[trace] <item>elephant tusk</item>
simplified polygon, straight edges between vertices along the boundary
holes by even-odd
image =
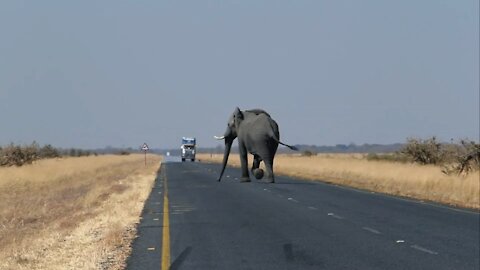
[[[222,140],[225,139],[225,136],[219,136],[221,137],[215,136],[213,137],[218,140]]]

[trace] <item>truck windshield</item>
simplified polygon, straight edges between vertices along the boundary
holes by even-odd
[[[186,144],[193,145],[195,144],[195,140],[184,139],[183,141],[182,139],[182,144]]]

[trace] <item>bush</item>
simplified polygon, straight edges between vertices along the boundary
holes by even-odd
[[[444,161],[445,155],[444,151],[442,151],[442,144],[437,141],[435,136],[426,140],[411,138],[408,139],[406,145],[400,150],[400,154],[401,153],[414,162],[419,163],[424,165],[429,164],[438,164]]]
[[[405,156],[398,152],[394,152],[396,153],[386,153],[384,154],[370,153],[366,155],[366,159],[372,161],[383,161],[396,162],[400,162],[405,163],[411,161]]]
[[[86,150],[74,148],[68,148],[70,149],[66,149],[62,150],[62,154],[66,156],[74,157],[89,156],[93,154],[94,156],[98,155],[98,153],[94,152],[93,152],[90,150]]]
[[[457,148],[458,151],[454,155],[455,160],[449,165],[444,166],[443,173],[448,174],[456,174],[460,175],[462,174],[466,175],[471,172],[480,170],[480,144],[473,142],[475,141],[470,141],[462,140],[460,143],[460,147]]]
[[[19,166],[23,165],[24,155],[24,154],[21,149],[20,146],[16,146],[12,144],[9,145],[2,149],[0,159],[0,166]]]
[[[76,152],[76,156],[79,157],[84,156],[85,155],[84,150],[80,149],[77,149]]]
[[[37,160],[42,158],[46,158],[59,157],[60,155],[57,149],[56,149],[50,145],[45,145],[44,147],[40,147],[35,141],[32,144],[23,146],[11,144],[3,148],[0,147],[0,166],[21,166],[25,164],[30,164]]]
[[[308,150],[303,151],[301,154],[303,156],[310,157],[316,155],[316,153],[313,153],[315,152]]]
[[[40,158],[39,155],[40,146],[35,141],[31,144],[20,148],[23,153],[23,162],[27,164],[31,164],[34,161]]]
[[[467,174],[480,169],[480,144],[473,141],[461,140],[460,143],[442,144],[437,141],[435,136],[425,140],[409,138],[406,144],[399,152],[411,161],[416,163],[423,164],[443,165],[442,171],[446,174]]]
[[[25,164],[30,164],[39,158],[38,151],[39,153],[39,145],[34,141],[31,145],[23,146],[14,145],[13,143],[4,148],[1,149],[0,154],[0,166],[21,166]]]
[[[60,154],[58,150],[51,145],[49,144],[47,144],[40,149],[39,154],[40,158],[53,158],[60,157]]]

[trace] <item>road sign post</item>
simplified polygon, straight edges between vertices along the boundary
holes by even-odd
[[[142,147],[142,149],[144,152],[144,156],[145,166],[147,165],[146,158],[147,150],[148,152],[149,148],[147,144],[145,142]]]

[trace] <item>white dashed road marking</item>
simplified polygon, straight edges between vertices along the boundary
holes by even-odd
[[[372,233],[377,234],[381,234],[381,232],[372,228],[368,227],[365,227],[361,228]]]
[[[344,217],[339,216],[333,213],[329,213],[326,215],[331,216],[334,218],[339,219],[344,219]]]
[[[311,206],[307,207],[311,210],[319,210],[315,207]]]
[[[298,201],[290,197],[287,199],[290,200],[290,201],[298,203]]]
[[[412,248],[423,252],[428,253],[432,255],[438,255],[438,253],[434,251],[427,249],[417,245],[411,245],[413,246],[409,246]]]

